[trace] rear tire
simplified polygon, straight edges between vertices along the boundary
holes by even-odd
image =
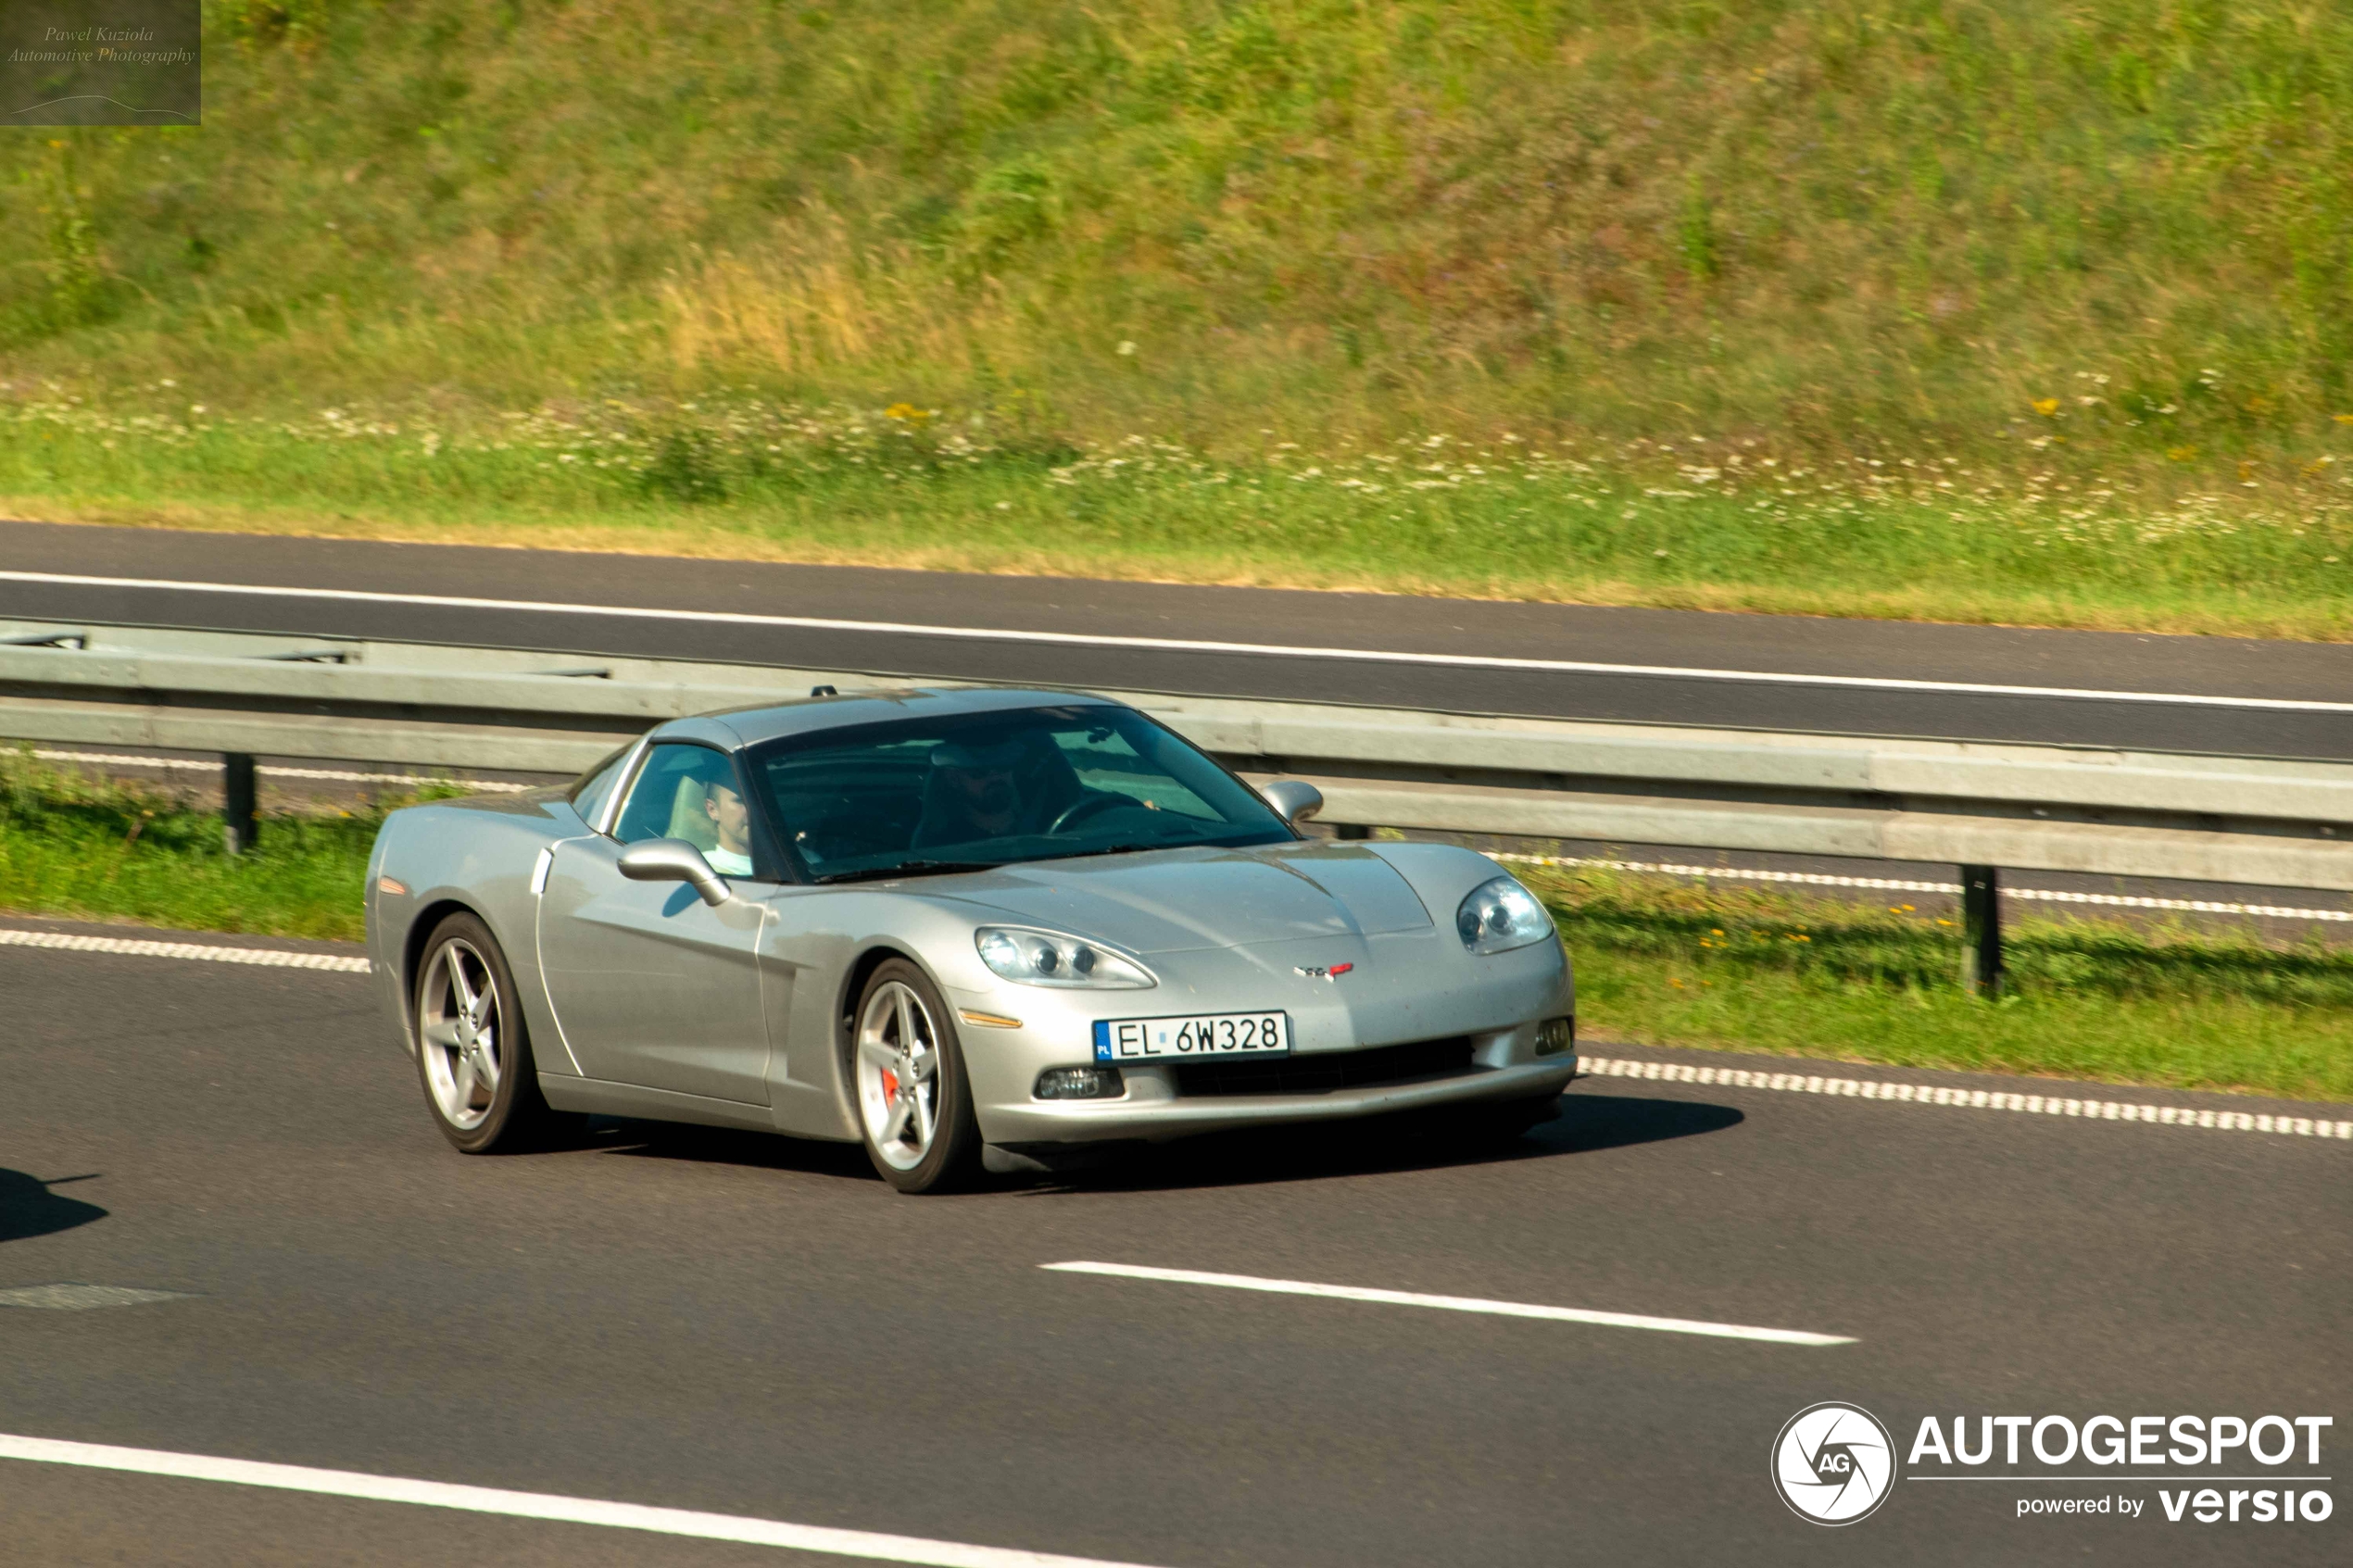
[[[982,1145],[952,1013],[927,976],[912,962],[894,959],[880,964],[870,977],[852,1017],[851,1076],[862,1143],[876,1172],[899,1192],[913,1194],[950,1190],[972,1182],[977,1173]]]
[[[436,1125],[453,1147],[467,1154],[505,1153],[539,1146],[547,1140],[557,1118],[539,1091],[526,1025],[504,952],[484,923],[470,911],[452,914],[436,926],[425,946],[410,1006],[421,1082]]]

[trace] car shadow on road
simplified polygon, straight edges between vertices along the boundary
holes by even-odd
[[[784,1136],[774,1134],[680,1123],[618,1120],[593,1125],[576,1147],[594,1148],[612,1155],[734,1165],[878,1182],[873,1166],[859,1144]]]
[[[25,1239],[68,1230],[108,1216],[108,1210],[54,1193],[50,1188],[67,1182],[91,1179],[87,1176],[63,1177],[47,1183],[19,1171],[0,1169],[0,1242]]]
[[[1105,1150],[1101,1164],[1051,1174],[989,1178],[987,1188],[1044,1194],[1070,1191],[1138,1190],[1242,1185],[1501,1163],[1590,1153],[1718,1132],[1743,1122],[1743,1112],[1724,1105],[1632,1097],[1569,1095],[1563,1098],[1560,1117],[1513,1138],[1465,1136],[1459,1130],[1427,1119],[1373,1120],[1208,1135],[1161,1146],[1124,1146]],[[861,1146],[696,1125],[598,1119],[578,1145],[615,1155],[796,1172],[867,1182],[879,1181]]]
[[[1540,1160],[1721,1132],[1744,1121],[1742,1111],[1725,1105],[1630,1097],[1570,1095],[1563,1098],[1560,1116],[1514,1137],[1469,1136],[1445,1123],[1424,1121],[1345,1123],[1212,1135],[1134,1151],[1095,1169],[1058,1173],[1031,1187],[1032,1192],[1139,1190],[1247,1185]]]

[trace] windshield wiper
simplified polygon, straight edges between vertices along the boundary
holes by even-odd
[[[1076,851],[1053,859],[1080,859],[1119,854],[1147,852],[1152,850],[1191,847],[1202,843],[1203,839],[1197,838],[1152,843],[1117,844],[1106,847]]]
[[[926,859],[919,859],[900,862],[888,866],[819,875],[812,879],[815,884],[825,884],[895,878],[908,874],[937,874],[998,869],[1000,861],[958,861]]]

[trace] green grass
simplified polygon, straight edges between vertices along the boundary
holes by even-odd
[[[1883,909],[1758,891],[1667,883],[1598,872],[1529,875],[1554,908],[1578,967],[1580,1031],[1597,1039],[1768,1052],[1908,1066],[2023,1073],[2333,1100],[2353,1099],[2353,954],[2317,941],[2285,949],[2206,932],[2085,921],[2016,921],[2005,930],[2008,994],[1991,1003],[1969,997],[1958,985],[1962,954],[1957,928],[1903,907]]]
[[[328,409],[298,420],[187,413],[161,390],[98,409],[49,397],[0,406],[0,500],[25,514],[739,557],[866,561],[972,570],[1334,586],[1727,608],[2353,637],[2353,596],[2336,587],[2353,557],[2353,515],[2321,509],[2255,523],[2245,507],[2137,496],[2124,481],[2020,480],[1955,458],[1781,460],[1755,449],[1508,433],[1483,444],[1427,437],[1319,454],[1269,440],[1240,457],[1139,437],[1097,445],[950,423],[909,406],[880,413],[782,405],[735,393],[684,408],[625,403],[503,419],[491,427]],[[43,497],[108,496],[59,510]]]
[[[126,921],[170,928],[355,941],[364,936],[360,885],[380,815],[273,813],[264,819],[257,847],[239,857],[225,853],[220,818],[167,792],[49,769],[18,753],[0,753],[0,909],[73,919]]]
[[[2353,1101],[2353,952],[2313,944],[2286,950],[2187,931],[2157,932],[2094,922],[2022,922],[2011,935],[2012,993],[1998,1003],[1977,1002],[1960,993],[1958,934],[1931,917],[1742,889],[1726,891],[1607,873],[1530,871],[1528,879],[1553,905],[1578,968],[1580,1024],[1588,1038],[1784,1054]],[[171,794],[45,768],[20,754],[0,754],[0,909],[176,928],[352,940],[363,935],[359,889],[379,815],[271,814],[256,850],[235,858],[223,853],[218,816]]]
[[[25,241],[0,260],[0,499],[21,515],[1685,605],[2343,636],[2353,595],[2353,22],[2341,8],[2008,0],[1149,0],[1112,9],[1051,0],[849,0],[849,4],[209,0],[206,126],[176,131],[71,130],[0,139],[0,225]]]

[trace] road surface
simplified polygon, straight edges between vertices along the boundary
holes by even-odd
[[[1818,1400],[1857,1402],[1906,1441],[1926,1414],[2332,1414],[2320,1474],[2353,1442],[2353,1142],[1604,1075],[1579,1081],[1565,1117],[1495,1157],[1364,1135],[1202,1145],[1113,1175],[924,1200],[892,1195],[854,1148],[628,1124],[553,1154],[466,1160],[441,1143],[360,974],[0,945],[0,1290],[69,1283],[174,1294],[133,1306],[0,1309],[0,1434],[447,1483],[1172,1568],[1692,1562],[2345,1562],[2348,1524],[2166,1524],[2153,1482],[1897,1484],[1877,1514],[1840,1530],[1804,1523],[1775,1496],[1767,1453],[1784,1421]],[[0,1458],[0,1558],[31,1563],[812,1563],[848,1560],[777,1548]],[[1807,1345],[1046,1270],[1076,1260],[1791,1330],[1850,1341]],[[1605,1059],[1824,1071],[1876,1084],[1991,1085],[2154,1105],[2343,1117],[2347,1109],[1587,1046]],[[2018,1518],[2020,1499],[2109,1494],[2143,1499],[2142,1517]],[[348,956],[353,949],[195,935],[184,940]]]

